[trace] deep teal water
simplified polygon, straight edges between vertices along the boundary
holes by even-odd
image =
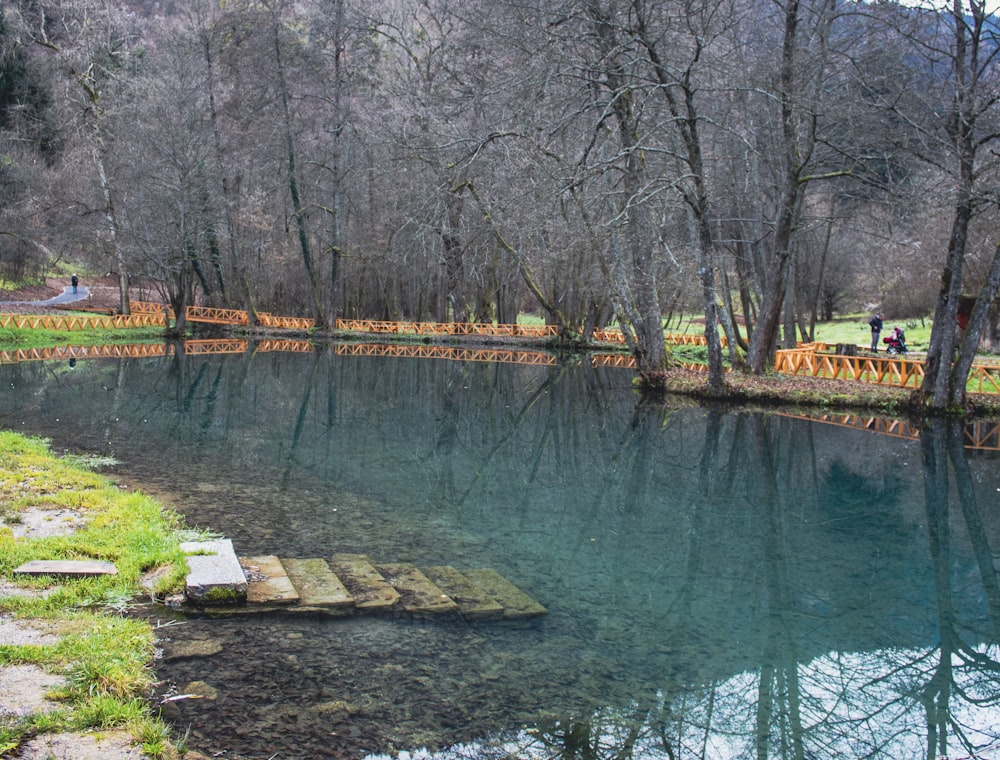
[[[549,607],[549,614],[527,625],[368,618],[241,617],[237,620],[194,619],[160,628],[162,694],[182,693],[196,680],[210,685],[218,698],[169,702],[164,713],[194,749],[231,758],[420,756],[605,758],[963,757],[1000,742],[1000,597],[995,558],[1000,547],[1000,456],[956,446],[962,431],[942,425],[913,440],[797,419],[774,412],[745,414],[687,404],[642,407],[624,370],[345,356],[277,353],[0,366],[0,426],[52,438],[54,448],[114,455],[120,482],[155,493],[194,524],[232,537],[239,554],[318,557],[344,551],[366,553],[379,561],[495,568]]]

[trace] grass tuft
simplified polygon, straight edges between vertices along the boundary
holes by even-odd
[[[65,685],[51,693],[64,707],[51,713],[0,723],[0,755],[14,749],[29,736],[55,730],[125,729],[139,740],[150,757],[168,757],[168,729],[153,714],[145,699],[156,681],[151,666],[155,653],[154,635],[149,621],[127,617],[127,612],[144,592],[140,583],[145,572],[161,567],[153,594],[164,594],[183,590],[186,565],[178,537],[187,532],[182,520],[142,493],[123,491],[107,478],[93,471],[93,460],[54,456],[45,440],[0,431],[0,496],[5,522],[15,524],[23,510],[76,510],[85,524],[72,534],[18,539],[9,525],[0,527],[0,577],[25,588],[46,589],[45,595],[0,597],[0,614],[45,620],[59,631],[58,644],[0,645],[0,664],[33,664],[65,677]],[[78,578],[13,576],[14,568],[33,559],[96,559],[114,562],[118,575]]]

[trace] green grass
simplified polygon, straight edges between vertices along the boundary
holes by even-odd
[[[0,503],[6,522],[16,524],[24,509],[74,509],[86,517],[87,525],[71,535],[16,539],[9,525],[0,526],[0,576],[23,587],[48,588],[46,596],[0,596],[0,614],[38,623],[60,634],[57,644],[0,645],[0,664],[34,664],[65,679],[65,685],[51,693],[62,708],[51,713],[0,722],[0,755],[38,732],[92,729],[124,729],[137,738],[151,757],[169,756],[168,728],[152,713],[145,699],[156,679],[151,668],[156,643],[149,622],[125,617],[126,610],[143,591],[140,581],[144,573],[155,568],[168,568],[152,590],[154,596],[182,589],[186,567],[179,543],[185,528],[181,519],[142,493],[122,491],[111,480],[91,469],[103,460],[53,455],[45,441],[0,431]],[[39,559],[97,559],[114,562],[118,575],[83,578],[15,577],[12,571],[24,562]]]
[[[102,329],[71,331],[40,329],[0,328],[0,350],[32,349],[71,345],[112,345],[156,342],[162,340],[163,332],[161,328],[145,328]]]
[[[827,322],[817,323],[815,331],[815,337],[817,341],[830,344],[845,343],[868,347],[871,340],[871,332],[868,322],[871,314],[859,314],[846,316]],[[926,350],[930,337],[932,325],[930,320],[916,318],[900,320],[885,320],[884,328],[881,337],[887,337],[894,327],[898,325],[905,331],[907,345],[910,350],[920,352]],[[884,344],[880,344],[880,350],[884,350]]]

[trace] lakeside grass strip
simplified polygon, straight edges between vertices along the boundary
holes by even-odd
[[[147,757],[167,757],[170,733],[168,727],[154,716],[145,698],[154,681],[155,638],[149,621],[123,617],[124,610],[143,592],[140,579],[153,568],[174,568],[160,577],[151,593],[160,594],[183,588],[184,563],[178,536],[184,528],[181,518],[141,492],[123,490],[108,478],[94,471],[104,461],[81,456],[55,456],[45,440],[0,430],[0,578],[21,592],[0,595],[0,615],[23,621],[43,621],[55,639],[30,646],[0,643],[0,664],[34,665],[66,681],[52,693],[60,708],[54,712],[16,717],[0,725],[0,755],[15,749],[33,735],[70,731],[124,729],[138,741]],[[16,567],[41,560],[86,560],[114,563],[118,573],[86,577],[70,577],[56,573],[36,576],[15,575]],[[64,534],[15,535],[14,528],[27,511],[78,512],[83,526]]]

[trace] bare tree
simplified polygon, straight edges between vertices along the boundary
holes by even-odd
[[[187,47],[167,44],[159,45],[150,75],[133,77],[133,85],[143,96],[132,100],[130,108],[121,114],[117,128],[121,150],[115,158],[114,169],[128,202],[121,203],[122,243],[129,248],[133,271],[143,275],[158,288],[177,316],[172,332],[180,336],[185,330],[186,307],[197,302],[199,292],[209,296],[225,289],[226,276],[223,271],[218,231],[223,222],[213,202],[215,188],[211,115],[206,96],[205,70]]]
[[[934,134],[951,163],[955,200],[951,234],[942,273],[931,338],[927,353],[923,391],[926,406],[932,410],[960,409],[964,406],[966,382],[979,341],[987,324],[989,312],[1000,285],[1000,247],[995,253],[993,263],[963,336],[959,335],[957,321],[964,282],[970,229],[974,219],[984,206],[997,202],[994,146],[997,140],[997,104],[1000,92],[991,73],[1000,49],[996,44],[999,27],[981,0],[953,0],[952,6],[942,19],[953,35],[950,45],[942,49],[936,40],[931,41],[928,51],[936,60],[945,60],[952,97],[940,119],[941,129]]]
[[[34,43],[55,55],[66,86],[66,96],[76,109],[79,127],[86,136],[85,144],[97,176],[108,243],[111,249],[119,285],[119,311],[124,314],[129,313],[128,292],[128,269],[125,254],[121,245],[116,193],[108,167],[112,137],[106,125],[109,94],[120,88],[122,79],[131,69],[133,48],[140,38],[141,30],[136,26],[134,17],[108,0],[65,0],[44,4],[33,4],[27,10],[33,23],[25,23],[25,27],[31,29]]]

